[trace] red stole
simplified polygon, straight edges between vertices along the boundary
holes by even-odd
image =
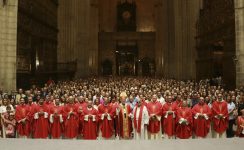
[[[135,109],[134,120],[134,127],[138,133],[141,133],[141,121],[142,121],[143,107],[145,106],[141,105],[140,108],[139,117],[137,122],[137,118],[136,118],[138,106],[137,105]]]

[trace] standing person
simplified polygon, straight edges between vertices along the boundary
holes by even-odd
[[[232,101],[235,100],[235,96],[229,96],[227,97],[227,101],[228,105],[227,103],[229,117],[228,126],[227,130],[226,131],[227,138],[231,138],[234,137],[233,125],[235,124],[235,119],[234,112],[236,109],[235,103]]]
[[[125,139],[129,139],[131,138],[133,129],[132,128],[132,119],[131,121],[132,114],[132,110],[131,105],[124,103],[126,102],[126,98],[125,96],[121,96],[121,103],[117,109],[116,110],[118,118],[118,123],[117,128],[118,126],[119,134],[120,138]]]
[[[237,136],[244,138],[244,110],[243,108],[240,112],[243,114],[240,116],[239,115],[236,122],[237,124]]]
[[[154,94],[152,98],[151,102],[148,103],[147,106],[148,111],[150,119],[149,120],[148,132],[149,132],[150,139],[158,139],[162,136],[160,136],[161,132],[161,127],[160,129],[161,123],[161,115],[162,107],[161,103],[157,101],[157,95]]]
[[[87,140],[93,140],[97,139],[97,135],[98,131],[97,133],[98,117],[98,111],[93,107],[93,103],[92,101],[88,101],[87,105],[84,109],[83,114],[83,120],[82,118],[83,124],[83,128],[82,132],[83,134],[83,138]]]
[[[50,109],[50,115],[49,119],[50,123],[50,132],[51,138],[56,139],[57,139],[61,138],[63,131],[63,106],[60,105],[60,101],[59,99],[55,99],[55,103],[54,104]]]
[[[17,126],[16,130],[19,138],[26,138],[30,136],[31,132],[31,118],[30,120],[29,116],[31,112],[28,105],[25,104],[25,102],[24,98],[21,98],[19,102],[20,103],[16,108],[15,118],[17,122]]]
[[[177,114],[176,123],[177,121],[176,128],[176,137],[182,139],[189,139],[192,135],[192,114],[191,109],[186,106],[188,106],[187,101],[183,101],[182,103],[182,107],[181,107],[177,110]]]
[[[15,132],[16,120],[14,118],[14,112],[12,111],[10,106],[7,106],[6,108],[6,112],[5,112],[1,114],[2,122],[2,126],[4,130],[3,131],[3,138],[14,138],[15,136]]]
[[[162,113],[163,119],[162,123],[163,122],[162,126],[164,129],[164,137],[169,139],[173,139],[175,135],[175,128],[176,124],[175,120],[176,118],[176,114],[177,108],[178,108],[176,104],[172,102],[172,96],[168,96],[166,100],[166,102],[163,106],[162,109],[163,115]]]
[[[49,130],[49,119],[48,121],[49,116],[49,112],[48,108],[44,106],[44,100],[45,99],[41,98],[38,103],[34,109],[34,121],[33,125],[34,129],[32,130],[34,130],[33,137],[36,138],[44,138],[42,139],[48,138]]]
[[[23,93],[23,89],[19,89],[18,93],[15,97],[15,103],[18,104],[19,104],[21,98],[25,98],[27,96]]]
[[[33,101],[33,97],[29,96],[28,99],[28,103],[26,105],[28,106],[29,112],[28,117],[30,125],[29,128],[30,133],[29,138],[33,137],[34,122],[34,113],[33,115],[34,111],[34,110],[37,104],[34,102]],[[40,99],[38,96],[38,101]]]
[[[216,138],[221,138],[225,137],[225,132],[228,127],[228,117],[229,117],[228,113],[228,109],[227,104],[223,99],[222,94],[218,94],[217,101],[213,102],[212,107],[213,122],[213,126],[214,130],[216,133]]]
[[[149,123],[149,115],[147,109],[148,108],[144,105],[143,105],[141,100],[139,99],[138,98],[137,104],[134,109],[133,112],[133,119],[134,135],[134,139],[139,140],[144,140],[148,139],[147,127]]]
[[[111,105],[109,103],[109,99],[106,97],[104,97],[104,103],[100,105],[99,105],[98,109],[99,121],[100,119],[99,128],[99,136],[102,138],[107,139],[111,139],[112,137],[114,128],[113,127],[113,109]]]
[[[74,99],[71,95],[68,99],[68,103],[65,107],[64,105],[64,121],[65,119],[64,126],[65,130],[64,134],[65,138],[69,139],[73,139],[77,138],[78,134],[79,120],[79,119],[76,107],[74,104]]]
[[[193,130],[196,136],[196,138],[206,138],[210,130],[211,114],[211,110],[208,105],[204,102],[204,98],[200,96],[199,103],[195,105],[192,109],[193,117]]]

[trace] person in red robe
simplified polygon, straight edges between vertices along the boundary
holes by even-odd
[[[206,138],[207,134],[208,135],[210,128],[211,110],[208,105],[204,102],[204,98],[200,96],[199,103],[195,105],[192,109],[193,119],[193,130],[196,136],[196,138]]]
[[[125,139],[129,139],[131,138],[133,129],[132,128],[132,109],[130,105],[125,103],[126,101],[126,97],[125,95],[121,95],[121,103],[117,109],[116,111],[118,118],[118,122],[117,126],[119,130],[119,134],[120,138]]]
[[[98,113],[100,122],[99,125],[99,136],[101,136],[101,138],[108,139],[110,139],[112,137],[114,128],[113,127],[113,116],[114,114],[112,106],[109,103],[109,99],[106,97],[104,97],[104,103],[99,105],[98,108]]]
[[[29,116],[30,111],[29,106],[25,104],[25,102],[24,98],[21,98],[20,101],[20,106],[19,104],[16,108],[15,117],[17,124],[16,130],[19,138],[26,138],[30,136],[31,130],[29,129],[31,129],[30,125],[31,127],[31,119],[30,121],[28,114]]]
[[[187,101],[183,101],[182,103],[182,107],[179,107],[176,114],[177,118],[176,116],[176,137],[182,139],[187,139],[191,137],[192,135],[192,114],[191,109],[187,107]]]
[[[244,138],[244,109],[241,110],[242,115],[240,117],[239,115],[236,121],[237,127],[237,136],[243,138]]]
[[[34,113],[33,115],[34,111],[35,107],[36,107],[36,103],[33,102],[33,98],[30,96],[28,97],[28,101],[27,105],[29,108],[28,107],[29,111],[28,116],[30,124],[29,129],[30,133],[29,138],[33,137],[34,122]]]
[[[147,106],[148,111],[149,115],[150,119],[149,117],[149,121],[148,130],[150,139],[159,139],[160,137],[161,130],[160,127],[161,123],[162,107],[161,103],[157,101],[157,96],[155,93],[152,98],[151,102],[148,103]]]
[[[49,112],[48,108],[44,106],[44,99],[41,98],[38,103],[34,109],[34,125],[33,123],[34,128],[33,131],[34,129],[33,137],[36,138],[48,138],[49,130]]]
[[[85,98],[82,96],[81,96],[77,98],[78,101],[75,105],[76,108],[78,113],[79,121],[79,127],[78,131],[81,136],[82,136],[83,124],[83,119],[84,113],[83,115],[83,110],[86,108],[87,104],[85,101]]]
[[[65,133],[64,131],[65,138],[70,139],[75,139],[77,137],[78,133],[79,122],[79,118],[76,107],[75,107],[74,103],[74,99],[71,95],[68,99],[68,103],[65,107],[64,105],[64,116],[65,120],[64,124],[65,128]]]
[[[216,132],[216,136],[217,138],[221,138],[225,137],[225,131],[227,130],[228,126],[228,113],[227,102],[224,101],[222,97],[222,94],[218,94],[218,98],[217,101],[213,102],[212,107],[213,124],[214,131]]]
[[[55,105],[53,105],[50,109],[50,115],[49,119],[50,123],[50,132],[51,138],[55,139],[59,139],[61,136],[63,132],[63,106],[60,105],[60,101],[59,99],[55,99]]]
[[[172,100],[172,96],[169,95],[166,100],[166,102],[163,106],[162,109],[163,115],[162,113],[163,119],[163,126],[162,124],[164,131],[164,137],[169,139],[173,139],[175,135],[176,117],[176,112],[178,107],[177,104],[173,103]]]
[[[92,101],[88,101],[87,106],[88,107],[84,108],[83,113],[83,138],[87,140],[93,140],[97,139],[97,132],[98,116],[98,111],[94,108],[93,107],[93,103]]]

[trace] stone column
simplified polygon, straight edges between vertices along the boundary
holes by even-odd
[[[4,5],[2,0],[0,2],[0,87],[7,91],[16,90],[16,55],[17,35],[17,20],[18,4],[18,0],[8,0]]]
[[[236,74],[236,86],[239,87],[244,85],[244,1],[242,0],[235,0],[235,14],[236,38]]]

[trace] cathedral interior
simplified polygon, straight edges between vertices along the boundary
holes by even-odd
[[[91,76],[141,76],[178,79],[177,80],[199,80],[208,78],[221,77],[226,87],[231,89],[244,85],[244,0],[238,0],[122,0],[0,0],[0,86],[8,90],[13,90],[19,87],[26,88],[33,84],[42,84],[50,78],[57,80],[79,78]]]

